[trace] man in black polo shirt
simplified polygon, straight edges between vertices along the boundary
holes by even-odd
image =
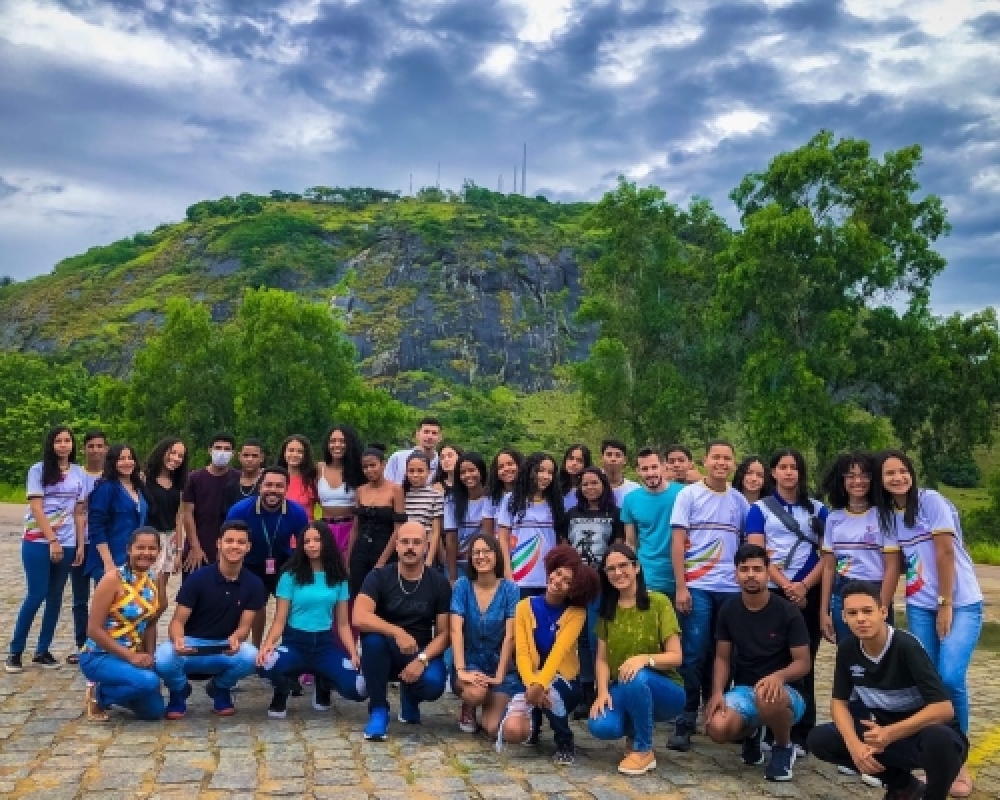
[[[266,604],[267,592],[261,580],[243,568],[243,559],[250,547],[248,527],[242,520],[224,523],[218,543],[218,562],[198,569],[183,583],[177,595],[175,612],[168,629],[169,641],[159,644],[155,654],[155,669],[170,692],[166,713],[167,719],[180,719],[186,714],[186,698],[192,693],[187,675],[210,675],[206,690],[214,702],[213,712],[224,717],[236,713],[230,693],[238,680],[255,672],[257,649],[247,642],[255,614]]]
[[[968,743],[958,724],[947,691],[926,652],[915,636],[887,625],[887,608],[882,605],[878,591],[862,581],[852,581],[842,590],[844,620],[854,635],[838,646],[834,673],[831,707],[832,722],[815,728],[808,737],[809,750],[819,759],[879,777],[888,788],[886,800],[944,800],[967,757]],[[916,768],[925,770],[926,785],[911,774]]]
[[[446,672],[442,656],[449,643],[449,615],[452,588],[442,573],[425,565],[428,543],[428,533],[420,522],[408,522],[399,527],[397,538],[398,562],[371,571],[365,579],[355,602],[353,623],[361,632],[361,664],[369,695],[369,721],[364,731],[364,739],[379,741],[386,740],[389,722],[388,681],[395,679],[401,681],[399,721],[410,724],[420,723],[419,702],[437,700],[444,692]]]

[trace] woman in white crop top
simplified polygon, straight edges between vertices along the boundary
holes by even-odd
[[[322,516],[329,526],[341,553],[346,553],[351,531],[356,504],[356,489],[365,482],[361,466],[361,444],[356,432],[348,425],[334,425],[326,435],[323,455],[325,459],[317,465],[318,476],[317,485],[318,501],[322,508]]]

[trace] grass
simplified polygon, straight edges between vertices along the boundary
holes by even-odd
[[[1000,566],[1000,544],[984,542],[974,542],[967,545],[968,552],[974,563],[987,565]]]
[[[22,485],[14,485],[0,482],[0,502],[15,503],[26,503],[25,487]]]

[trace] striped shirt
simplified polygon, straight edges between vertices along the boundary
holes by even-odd
[[[444,496],[432,487],[417,487],[412,489],[406,494],[404,511],[409,521],[420,522],[430,535],[432,529],[433,520],[444,517]]]

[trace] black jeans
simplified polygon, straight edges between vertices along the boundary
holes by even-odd
[[[969,745],[965,737],[950,727],[943,725],[930,725],[910,737],[894,742],[874,758],[886,768],[877,775],[890,789],[901,789],[907,787],[914,769],[924,769],[926,776],[925,800],[946,800],[952,784],[966,759]],[[814,728],[808,738],[808,748],[813,756],[823,761],[856,769],[843,737],[831,722]],[[860,725],[860,718],[869,719],[867,708],[862,716],[855,716],[856,731],[860,739],[865,729]]]
[[[815,691],[815,662],[822,639],[822,632],[820,624],[820,610],[821,586],[817,585],[808,591],[806,608],[800,608],[808,631],[811,666],[810,672],[799,681],[799,689],[806,705],[803,717],[791,728],[791,741],[808,749],[807,740],[811,731],[815,728],[817,715]],[[770,590],[778,596],[785,597],[784,593],[776,589]]]

